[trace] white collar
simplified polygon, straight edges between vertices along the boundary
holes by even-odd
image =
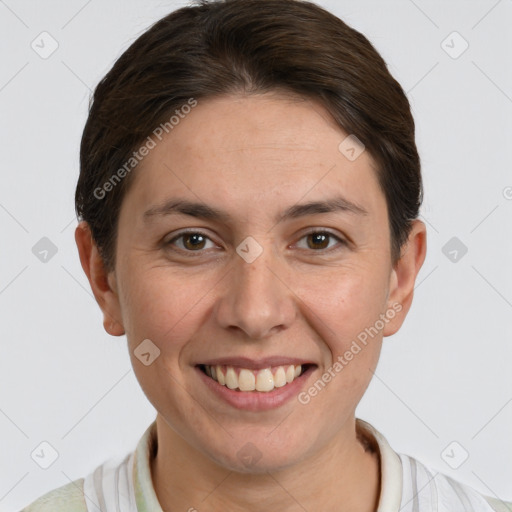
[[[381,487],[377,511],[375,512],[399,512],[402,498],[403,476],[402,464],[399,456],[391,447],[383,435],[367,422],[356,417],[356,429],[364,430],[366,437],[375,440],[378,448],[380,459]]]
[[[363,420],[356,418],[356,428],[362,431],[369,442],[378,446],[381,472],[381,488],[377,512],[399,512],[402,494],[402,464],[399,456],[393,450],[385,438],[371,425]],[[154,489],[151,477],[150,461],[156,447],[156,421],[149,426],[137,445],[134,461],[133,479],[136,502],[139,512],[151,511],[156,512],[163,512]]]

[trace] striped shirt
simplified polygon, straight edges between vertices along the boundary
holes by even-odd
[[[47,493],[20,512],[163,512],[152,483],[150,461],[156,450],[156,420],[147,429],[138,443],[135,451],[127,455],[122,459],[109,459],[84,478],[81,478]],[[458,482],[447,476],[429,469],[412,457],[397,453],[392,449],[382,434],[364,420],[356,419],[357,432],[365,438],[368,445],[379,451],[381,470],[381,490],[377,512],[512,512],[512,503],[482,495],[468,486]]]

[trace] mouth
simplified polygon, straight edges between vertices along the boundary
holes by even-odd
[[[248,393],[268,393],[276,389],[288,386],[307,372],[316,365],[307,363],[305,364],[290,364],[271,366],[267,366],[263,368],[247,368],[238,366],[201,364],[197,366],[205,375],[219,384],[234,391]]]

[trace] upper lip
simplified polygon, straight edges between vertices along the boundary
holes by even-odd
[[[311,361],[294,357],[278,356],[271,356],[263,358],[253,359],[245,357],[229,357],[210,359],[199,364],[207,366],[230,366],[251,369],[255,370],[278,366],[314,364]]]

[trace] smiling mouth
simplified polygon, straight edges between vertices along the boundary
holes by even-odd
[[[201,371],[221,385],[233,390],[244,392],[269,392],[277,388],[285,387],[306,372],[311,365],[306,364],[304,365],[286,365],[269,367],[257,370],[223,365],[209,366],[211,365],[198,365]]]

